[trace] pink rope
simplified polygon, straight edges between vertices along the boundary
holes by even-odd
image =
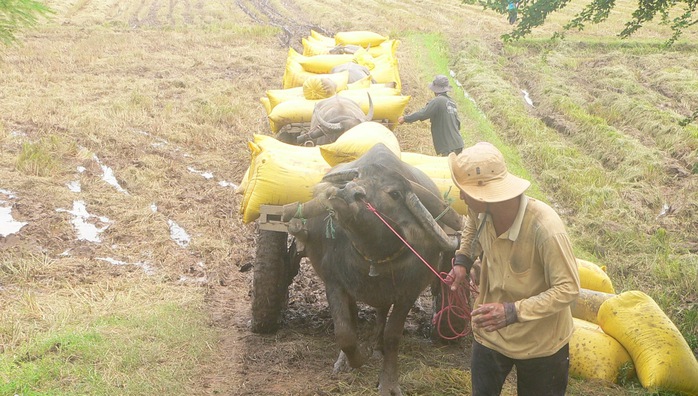
[[[470,325],[471,315],[469,291],[475,296],[478,294],[477,286],[470,282],[467,288],[462,286],[454,292],[450,291],[450,286],[455,279],[448,273],[442,272],[441,274],[444,280],[441,286],[441,307],[434,315],[431,323],[437,327],[437,332],[442,339],[453,340],[469,335],[471,331]],[[442,328],[444,324],[444,319],[451,335],[446,335]],[[464,323],[464,329],[456,328],[457,321]]]
[[[452,340],[466,336],[471,332],[470,326],[471,312],[468,292],[478,293],[477,288],[471,281],[468,287],[459,287],[455,292],[451,292],[450,287],[455,279],[448,273],[443,272],[439,273],[391,226],[369,202],[365,202],[367,208],[377,216],[430,270],[441,282],[441,309],[435,313],[432,319],[432,324],[437,326],[437,331],[440,337],[447,340]],[[443,334],[441,327],[445,315],[446,321],[453,336],[447,336]],[[465,322],[465,329],[455,329],[455,324],[453,323],[457,318]]]

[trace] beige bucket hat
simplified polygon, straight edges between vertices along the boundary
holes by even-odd
[[[464,150],[459,154],[451,153],[448,158],[449,166],[454,183],[471,198],[482,202],[493,203],[505,201],[520,195],[531,185],[529,181],[515,176],[508,172],[502,153],[492,144],[485,142],[481,142]]]

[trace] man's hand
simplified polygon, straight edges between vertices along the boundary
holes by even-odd
[[[506,321],[504,305],[501,303],[490,303],[482,305],[472,312],[472,322],[475,327],[482,328],[489,332],[502,328],[506,326]]]
[[[466,285],[471,282],[475,285],[477,285],[479,281],[481,263],[479,258],[476,259],[474,263],[466,256],[461,254],[456,254],[454,265],[449,274],[449,278],[453,280],[451,284],[451,291],[456,291],[462,285]]]
[[[468,271],[465,266],[455,265],[450,272],[449,277],[454,280],[451,284],[450,288],[452,292],[457,291],[460,286],[467,284],[468,276]]]
[[[516,309],[513,303],[488,303],[480,306],[472,312],[472,322],[475,327],[482,328],[489,332],[497,330],[507,326],[517,321]]]
[[[404,116],[400,116],[397,121],[398,121],[399,124],[403,124],[405,122],[404,120]]]

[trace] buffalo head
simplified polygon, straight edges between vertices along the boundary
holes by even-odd
[[[335,141],[342,133],[363,122],[372,120],[374,112],[373,102],[369,93],[368,97],[369,103],[369,109],[368,114],[364,114],[360,106],[354,101],[348,98],[336,95],[334,97],[322,100],[316,104],[311,117],[310,130],[306,133],[300,135],[297,139],[298,144],[309,144],[306,142],[317,145],[331,143]]]

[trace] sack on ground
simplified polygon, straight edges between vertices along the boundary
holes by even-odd
[[[639,291],[627,291],[607,300],[601,305],[598,315],[599,324],[605,333],[611,335],[625,347],[633,359],[640,383],[651,391],[666,390],[694,395],[698,394],[698,362],[685,339],[676,327],[651,297]]]
[[[574,319],[574,332],[569,344],[570,352],[570,376],[588,379],[598,379],[610,382],[617,383],[621,380],[631,378],[635,373],[632,358],[621,344],[612,337],[604,333],[600,327],[593,323],[578,319]]]
[[[580,277],[580,287],[605,293],[616,294],[611,280],[605,271],[605,267],[601,267],[594,263],[581,259],[577,259],[577,264]]]

